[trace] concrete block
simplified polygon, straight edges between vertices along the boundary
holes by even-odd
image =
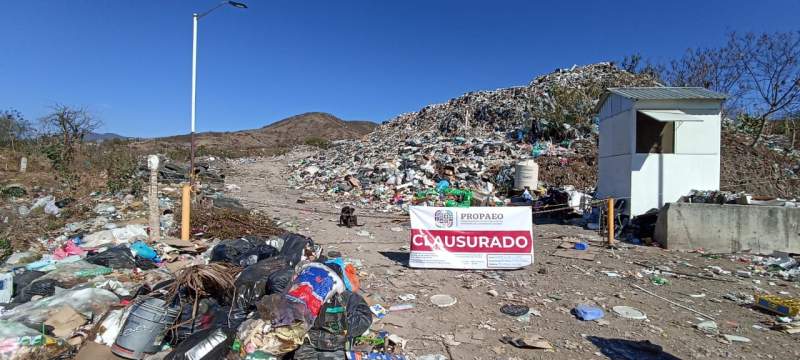
[[[683,203],[668,203],[661,209],[657,222],[654,236],[656,240],[668,249],[681,250],[691,250],[701,248],[710,253],[732,253],[744,251],[760,254],[770,254],[776,251],[800,253],[800,208],[790,208],[774,206],[723,205],[715,204]]]

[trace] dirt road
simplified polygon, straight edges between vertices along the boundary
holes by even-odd
[[[465,271],[414,269],[406,267],[409,226],[407,222],[385,218],[366,218],[367,215],[397,215],[375,213],[362,209],[356,210],[364,227],[348,229],[336,226],[337,214],[344,203],[336,204],[288,187],[286,181],[287,163],[304,154],[292,153],[281,157],[234,164],[226,183],[238,185],[242,190],[232,193],[247,206],[269,214],[286,227],[311,237],[327,251],[338,250],[347,257],[362,261],[360,272],[363,293],[387,308],[394,304],[413,303],[415,309],[391,313],[373,324],[372,330],[386,330],[409,340],[405,351],[416,355],[441,354],[451,359],[716,359],[799,359],[800,355],[796,337],[767,328],[775,317],[723,298],[728,293],[752,294],[755,287],[774,293],[784,291],[795,297],[799,293],[797,285],[780,279],[720,277],[726,281],[670,276],[666,285],[655,286],[639,262],[669,267],[672,271],[699,274],[706,266],[717,265],[728,270],[744,269],[745,264],[726,259],[712,259],[692,253],[673,252],[654,247],[630,246],[616,250],[601,250],[593,262],[552,256],[564,236],[600,241],[598,234],[574,226],[555,224],[535,226],[535,265],[517,271]],[[747,337],[751,342],[729,342],[720,335],[706,334],[696,329],[695,325],[706,319],[633,288],[632,283],[714,318],[720,333]],[[554,350],[519,349],[499,341],[505,335],[518,338],[537,334],[552,343]],[[599,321],[580,321],[569,312],[579,303],[605,307],[605,317]],[[522,304],[528,306],[537,313],[525,321],[500,313],[503,304]],[[620,305],[630,306],[645,312],[648,320],[630,320],[616,315],[611,308]],[[428,297],[435,294],[448,294],[457,297],[457,304],[442,309],[431,304]],[[417,300],[403,302],[398,296],[413,293]]]

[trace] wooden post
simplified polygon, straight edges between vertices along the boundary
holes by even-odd
[[[148,166],[150,170],[150,184],[148,197],[149,207],[149,214],[150,236],[149,240],[153,242],[161,239],[160,228],[160,211],[158,193],[158,172],[159,158],[155,155],[150,155],[148,158]]]
[[[615,241],[614,237],[615,231],[615,224],[614,217],[615,219],[614,208],[614,199],[610,197],[607,201],[607,212],[608,216],[607,220],[608,236],[608,246],[613,246]]]
[[[181,240],[189,241],[190,235],[190,222],[191,200],[191,185],[187,184],[184,184],[182,190],[182,209],[181,213],[182,217],[181,226]]]

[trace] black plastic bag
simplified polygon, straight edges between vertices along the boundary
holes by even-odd
[[[45,275],[47,273],[39,271],[32,270],[30,271],[26,271],[20,274],[15,274],[13,278],[13,290],[12,297],[15,297],[19,295],[22,289],[31,284],[37,279]]]
[[[279,256],[260,261],[257,263],[249,266],[240,274],[235,283],[236,289],[236,296],[230,310],[226,315],[226,321],[223,326],[235,328],[245,320],[250,312],[254,309],[256,304],[265,294],[269,293],[269,279],[272,274],[281,272],[292,271],[284,258]]]
[[[272,273],[267,277],[266,286],[266,290],[265,295],[269,295],[279,293],[286,293],[290,286],[295,273],[293,268],[289,267],[276,271]]]
[[[313,247],[313,239],[295,233],[287,233],[279,236],[284,239],[284,243],[280,253],[281,256],[285,257],[291,266],[294,266],[298,264],[304,254],[306,247]]]
[[[136,267],[136,260],[128,247],[123,245],[112,247],[104,251],[87,257],[86,261],[93,264],[108,267],[114,269],[132,269]]]
[[[40,280],[30,283],[19,291],[19,295],[13,299],[13,303],[25,303],[31,300],[32,296],[39,295],[45,297],[54,295],[56,286],[62,287],[56,279],[43,279],[45,280]]]
[[[266,244],[266,240],[256,237],[244,238],[232,240],[224,240],[217,245],[212,249],[211,262],[226,262],[243,267],[254,264],[259,261],[277,255],[279,251],[271,246]]]
[[[235,281],[236,293],[231,312],[232,321],[237,319],[244,318],[251,310],[255,308],[256,302],[264,296],[267,292],[267,287],[269,276],[274,273],[288,269],[289,265],[283,257],[278,256],[262,260],[245,268],[240,274]]]
[[[348,337],[351,340],[367,331],[371,326],[373,319],[372,313],[367,303],[363,297],[357,293],[354,293],[350,291],[344,291],[343,297],[347,307]]]
[[[217,301],[212,298],[205,298],[199,301],[197,309],[193,320],[194,302],[186,302],[181,309],[181,313],[177,321],[178,325],[175,329],[175,331],[170,334],[172,342],[181,342],[198,332],[209,329],[215,324],[215,317],[218,313],[219,305]]]
[[[165,360],[210,360],[223,359],[227,356],[234,341],[235,335],[235,329],[227,330],[220,328],[213,328],[207,330],[199,331],[193,334],[181,343],[171,352],[165,358]]]

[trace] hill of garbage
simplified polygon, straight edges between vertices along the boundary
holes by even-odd
[[[609,87],[658,86],[657,82],[648,75],[631,73],[617,68],[611,63],[599,63],[558,70],[536,78],[526,86],[468,93],[440,104],[429,105],[416,112],[403,114],[385,123],[362,139],[337,141],[331,147],[295,164],[289,181],[298,188],[350,197],[389,211],[420,197],[422,191],[435,187],[442,178],[451,179],[449,186],[472,190],[477,200],[485,204],[502,201],[493,195],[506,193],[513,184],[514,164],[522,159],[535,158],[539,166],[539,183],[549,187],[565,187],[591,192],[596,185],[597,128],[593,121],[595,107],[603,90]],[[745,145],[748,140],[732,128],[723,130],[721,183],[727,190],[754,192],[759,195],[789,197],[799,194],[800,184],[797,180],[797,162],[762,145],[753,149]]]
[[[296,164],[290,181],[298,187],[324,192],[354,195],[363,199],[372,199],[382,206],[410,201],[416,190],[433,187],[441,175],[448,174],[455,177],[458,187],[476,190],[476,195],[486,201],[494,201],[489,194],[508,189],[513,183],[513,164],[520,159],[536,157],[540,167],[540,181],[553,186],[570,185],[580,189],[591,189],[595,186],[596,128],[592,121],[594,109],[601,94],[607,87],[658,85],[651,77],[624,71],[607,62],[557,70],[536,78],[526,86],[468,93],[444,103],[426,106],[418,112],[402,114],[379,127],[363,139],[334,142],[332,147]]]

